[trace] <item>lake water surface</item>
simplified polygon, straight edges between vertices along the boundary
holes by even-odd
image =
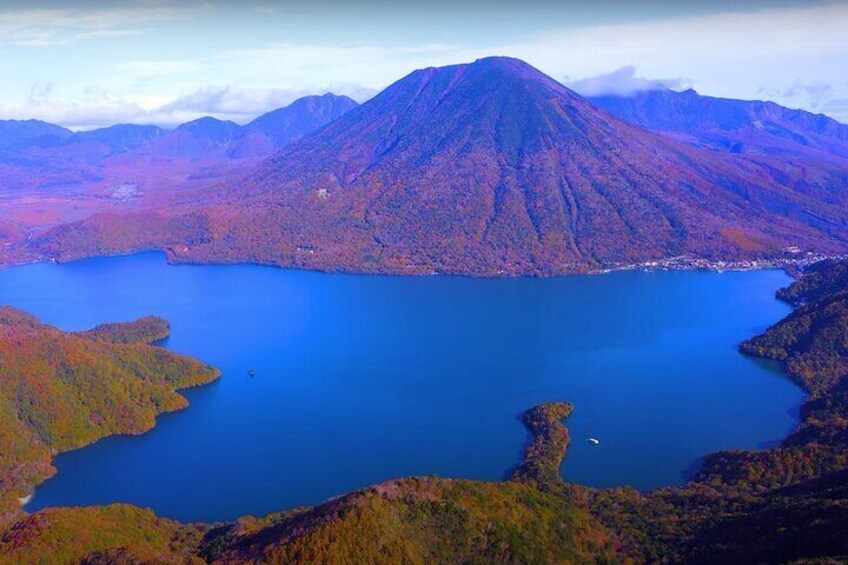
[[[561,472],[568,481],[600,487],[629,484],[641,489],[682,483],[685,472],[706,454],[724,448],[755,448],[784,437],[795,425],[802,394],[771,365],[737,353],[737,343],[782,318],[790,308],[774,299],[774,291],[790,281],[780,270],[736,273],[664,272],[622,272],[599,276],[488,280],[452,277],[394,277],[334,275],[248,266],[168,266],[160,254],[86,260],[64,265],[41,264],[0,271],[0,302],[24,309],[65,330],[82,330],[107,321],[125,321],[152,314],[170,319],[173,333],[163,346],[221,368],[220,382],[187,392],[190,409],[161,417],[156,430],[139,437],[108,438],[88,448],[56,457],[59,474],[39,487],[29,508],[130,502],[180,520],[221,520],[315,504],[341,493],[394,477],[423,474],[498,481],[517,463],[528,436],[519,419],[521,412],[543,401],[568,400],[576,405],[568,424],[574,438]],[[598,447],[588,444],[587,437],[600,438]]]

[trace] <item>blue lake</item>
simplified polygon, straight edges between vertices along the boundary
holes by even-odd
[[[632,485],[642,490],[679,483],[703,455],[724,448],[756,448],[784,437],[796,424],[802,393],[770,364],[738,354],[737,343],[782,318],[790,309],[774,298],[774,291],[790,281],[784,273],[772,270],[740,273],[630,272],[545,279],[418,278],[334,275],[248,266],[168,266],[159,253],[81,261],[65,265],[43,264],[0,270],[0,302],[24,309],[65,330],[82,330],[107,321],[124,321],[151,314],[170,319],[173,333],[163,346],[221,368],[220,382],[189,391],[190,409],[161,417],[157,429],[140,437],[110,437],[88,448],[56,457],[59,474],[39,487],[30,508],[126,502],[152,508],[162,515],[184,520],[221,520],[315,504],[342,493],[396,476],[427,475],[500,481],[517,462],[529,436],[518,418],[521,412],[541,402],[566,399],[576,405],[568,424],[574,438],[561,472],[568,481],[595,486]],[[599,446],[589,445],[587,437],[600,438]]]

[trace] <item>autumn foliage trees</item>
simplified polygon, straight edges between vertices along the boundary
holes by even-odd
[[[153,427],[156,415],[185,407],[187,402],[176,390],[209,382],[217,377],[217,371],[200,363],[147,344],[169,335],[167,321],[155,318],[146,318],[129,324],[108,324],[83,333],[67,333],[41,323],[33,317],[11,308],[0,308],[0,506],[6,515],[17,508],[16,498],[29,494],[33,486],[54,473],[49,461],[54,453],[80,448],[110,434],[139,434]]]

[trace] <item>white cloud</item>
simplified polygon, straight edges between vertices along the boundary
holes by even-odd
[[[35,9],[8,10],[0,12],[0,43],[26,47],[38,47],[57,46],[86,40],[144,35],[150,32],[149,25],[177,19],[207,8],[204,4],[187,7],[161,6],[151,5],[96,9],[79,8]]]
[[[340,95],[346,95],[360,102],[372,97],[377,92],[358,85],[334,84],[325,89],[312,90],[306,89],[247,89],[230,86],[210,86],[181,97],[160,106],[155,110],[161,114],[190,114],[198,117],[212,115],[239,122],[246,122],[264,113],[287,105],[301,97],[329,92]]]
[[[696,16],[614,25],[594,26],[580,29],[555,31],[531,41],[502,46],[503,52],[527,60],[553,76],[591,77],[603,72],[636,65],[644,76],[663,77],[687,77],[695,89],[705,94],[735,98],[754,99],[767,90],[778,103],[811,109],[824,104],[818,92],[790,92],[794,83],[832,85],[834,97],[848,98],[848,88],[843,84],[848,56],[848,3],[835,1],[800,7]]]
[[[584,96],[590,97],[594,96],[607,95],[627,96],[634,93],[647,91],[667,89],[678,90],[690,83],[683,79],[649,79],[638,76],[636,66],[628,65],[611,72],[578,80],[573,80],[566,79],[564,83],[572,89]]]
[[[772,93],[773,96],[778,96],[790,99],[798,99],[809,104],[812,108],[817,109],[832,98],[834,91],[833,87],[822,82],[815,82],[807,83],[797,79],[790,87],[776,93]]]
[[[120,63],[114,67],[116,72],[120,73],[127,78],[138,79],[149,79],[169,75],[183,75],[203,69],[204,65],[198,61],[182,60],[137,60]]]
[[[380,89],[418,68],[467,61],[469,57],[478,56],[481,52],[452,45],[430,44],[411,46],[398,46],[360,45],[340,46],[336,45],[280,43],[257,48],[243,48],[224,51],[211,59],[210,64],[224,74],[234,77],[256,78],[261,77],[266,81],[273,81],[275,85],[287,87],[312,87],[334,83],[356,83]]]
[[[417,68],[464,62],[491,55],[507,55],[524,59],[554,77],[570,77],[587,91],[644,89],[661,83],[674,88],[690,86],[705,94],[754,100],[767,90],[776,102],[812,110],[825,107],[828,96],[848,98],[848,87],[842,85],[825,96],[813,89],[793,88],[796,83],[833,85],[843,80],[848,55],[848,3],[826,2],[810,6],[670,18],[633,23],[553,30],[526,41],[472,48],[460,45],[429,45],[394,47],[367,45],[278,44],[260,48],[228,50],[213,58],[211,64],[234,83],[260,82],[264,87],[304,88],[324,85],[331,81],[362,84],[380,89]],[[683,77],[687,79],[653,80],[643,77]]]
[[[301,97],[314,94],[322,94],[327,91],[350,96],[361,102],[376,93],[358,85],[336,85],[325,91],[273,89],[252,89],[229,86],[210,86],[173,99],[154,96],[117,96],[96,87],[86,89],[84,98],[80,100],[70,100],[55,95],[53,85],[39,83],[30,88],[30,95],[24,104],[0,104],[0,119],[7,119],[33,116],[77,130],[86,130],[121,123],[153,124],[170,127],[206,116],[211,116],[240,123],[246,123],[264,113],[287,105]]]
[[[691,86],[704,94],[735,98],[769,98],[786,105],[825,112],[848,122],[848,85],[844,81],[848,52],[848,3],[835,1],[799,7],[638,21],[633,23],[555,29],[525,40],[482,45],[405,43],[402,35],[394,34],[395,44],[369,42],[345,44],[319,42],[286,41],[253,45],[247,35],[242,43],[224,47],[212,34],[179,37],[191,48],[175,49],[164,57],[126,61],[99,68],[81,68],[65,80],[78,82],[72,86],[49,75],[42,84],[56,83],[48,98],[0,99],[2,116],[37,117],[72,125],[135,120],[171,124],[207,113],[241,122],[303,94],[332,91],[362,100],[417,68],[472,61],[488,55],[508,55],[524,59],[554,77],[570,77],[569,82],[587,94],[603,91],[625,92],[664,85],[674,87]],[[77,42],[110,35],[142,34],[158,23],[179,19],[211,7],[201,2],[180,5],[154,0],[129,7],[82,11],[67,10],[0,12],[0,43],[43,45]],[[646,77],[683,77],[687,79],[655,80]],[[84,87],[98,84],[99,95]],[[43,78],[36,74],[29,83]]]
[[[848,124],[848,98],[843,98],[839,99],[833,98],[822,104],[820,111],[828,115],[835,117],[844,123]]]
[[[275,89],[243,89],[230,86],[210,86],[178,98],[158,108],[157,112],[168,115],[192,115],[196,116],[211,115],[241,122],[247,121],[263,113],[289,104],[299,97],[309,94],[309,92]]]

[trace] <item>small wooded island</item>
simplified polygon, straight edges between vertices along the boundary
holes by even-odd
[[[405,478],[373,486],[314,507],[216,525],[181,524],[128,505],[49,509],[24,517],[16,501],[51,473],[51,453],[77,448],[112,433],[139,433],[153,426],[155,414],[186,406],[177,389],[214,381],[216,370],[147,344],[168,334],[166,322],[151,318],[131,324],[107,325],[84,333],[64,333],[16,310],[0,308],[0,485],[5,521],[0,527],[0,563],[560,563],[695,563],[780,562],[848,558],[848,355],[848,263],[831,261],[817,264],[780,295],[799,307],[785,319],[740,347],[744,353],[780,360],[789,376],[809,393],[801,413],[802,425],[776,449],[720,452],[707,457],[700,471],[687,485],[644,494],[630,488],[594,489],[565,483],[558,472],[570,437],[561,421],[571,413],[571,404],[551,403],[528,410],[523,419],[532,436],[522,461],[506,482],[494,483],[434,478]]]

